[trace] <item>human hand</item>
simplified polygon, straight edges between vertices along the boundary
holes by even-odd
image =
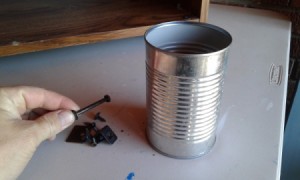
[[[79,108],[71,99],[51,91],[39,88],[24,86],[20,86],[18,87],[10,87],[0,88],[0,179],[16,179],[21,173],[31,158],[36,149],[42,141],[53,138],[57,134],[69,126],[74,122],[75,118],[70,110],[78,110]],[[43,108],[51,111],[33,121],[26,121],[26,119],[21,119],[23,114],[36,108]]]

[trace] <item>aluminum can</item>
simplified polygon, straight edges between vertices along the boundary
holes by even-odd
[[[203,155],[210,151],[216,140],[216,131],[219,107],[220,106],[223,82],[228,53],[228,49],[232,41],[231,35],[225,30],[219,27],[209,24],[204,23],[180,21],[181,22],[169,22],[156,25],[147,30],[144,36],[146,47],[146,86],[147,112],[147,136],[151,145],[158,151],[163,154],[171,157],[185,159],[198,157]]]

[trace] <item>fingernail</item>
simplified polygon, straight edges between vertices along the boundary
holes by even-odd
[[[77,104],[76,107],[72,110],[76,110],[76,111],[80,109],[80,108]]]
[[[62,129],[64,129],[71,125],[74,121],[75,119],[73,118],[75,118],[73,114],[72,115],[71,111],[62,111],[58,113],[58,118],[61,124]]]

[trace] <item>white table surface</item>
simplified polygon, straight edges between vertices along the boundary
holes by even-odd
[[[98,122],[99,128],[109,124],[118,136],[118,140],[114,145],[100,144],[95,148],[81,144],[66,143],[65,140],[72,128],[70,128],[58,135],[55,141],[42,143],[34,156],[19,179],[41,180],[52,179],[119,179],[124,180],[131,172],[135,175],[132,179],[181,179],[195,179],[216,180],[221,179],[242,180],[279,179],[280,175],[283,130],[287,84],[289,45],[291,23],[283,17],[273,12],[258,10],[216,5],[211,5],[209,13],[209,22],[222,27],[229,31],[233,37],[233,43],[230,50],[229,59],[217,135],[217,141],[211,152],[200,158],[189,160],[181,160],[169,158],[158,153],[150,147],[145,135],[146,118],[145,97],[145,54],[143,38],[140,37],[80,46],[0,58],[0,82],[1,86],[16,85],[29,85],[38,86],[53,90],[68,96],[73,99],[82,107],[108,94],[112,97],[112,102],[99,107],[81,118],[78,124],[92,119],[93,113],[100,111],[107,123]],[[269,72],[272,64],[283,67],[282,81],[280,85],[269,84]]]

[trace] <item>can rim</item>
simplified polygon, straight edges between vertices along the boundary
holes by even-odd
[[[148,29],[146,31],[144,34],[144,40],[146,43],[148,45],[166,54],[178,56],[210,56],[214,54],[218,54],[222,52],[222,51],[226,51],[232,43],[233,40],[231,35],[229,32],[222,28],[212,24],[199,22],[185,21],[169,21],[171,22],[166,22],[158,24],[152,26]],[[153,30],[167,26],[175,25],[179,25],[181,24],[185,24],[197,26],[201,26],[207,28],[223,33],[228,39],[228,43],[225,48],[212,52],[200,54],[188,54],[175,52],[171,52],[160,48],[150,43],[147,39],[147,35],[153,31]]]

